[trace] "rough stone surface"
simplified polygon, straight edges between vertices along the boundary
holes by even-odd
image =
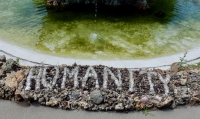
[[[4,63],[0,61],[0,68],[3,64]]]
[[[25,72],[22,70],[18,71],[17,72],[15,75],[17,79],[17,82],[21,82],[23,79],[25,75]]]
[[[148,102],[148,97],[145,96],[141,98],[141,102],[145,103]]]
[[[103,100],[103,98],[101,92],[99,90],[95,90],[90,93],[90,98],[92,101],[93,102],[96,104],[100,104]]]
[[[187,81],[187,80],[188,79],[184,78],[179,79],[181,80],[181,85],[186,85]]]
[[[5,84],[11,88],[16,88],[17,86],[17,80],[15,76],[15,74],[13,71],[12,73],[7,75],[5,82]]]
[[[6,62],[6,58],[5,55],[1,55],[3,56],[0,56],[0,62]]]
[[[108,67],[100,65],[92,66],[96,73],[89,71],[89,66],[72,65],[74,66],[61,65],[61,66],[45,66],[21,67],[23,66],[15,67],[11,67],[10,72],[3,72],[3,68],[0,68],[0,98],[10,100],[32,102],[36,102],[42,105],[61,108],[67,110],[73,110],[77,109],[110,111],[111,110],[121,111],[142,110],[147,108],[152,109],[167,107],[176,108],[174,107],[185,105],[200,105],[200,77],[199,73],[200,69],[189,69],[182,71],[175,72],[170,70],[150,69],[141,69],[132,71],[132,81],[131,83],[130,71],[125,68],[118,68]],[[75,67],[79,67],[78,74],[75,76]],[[130,84],[134,82],[133,89],[130,90]],[[86,81],[86,85],[83,85],[82,81]],[[154,89],[150,89],[150,82],[153,88]],[[64,78],[66,79],[64,84],[62,84]],[[150,94],[150,90],[154,90],[154,92]],[[29,90],[24,90],[28,86]],[[65,70],[69,73],[64,73]],[[98,80],[98,85],[95,84]],[[33,69],[31,73],[30,68]],[[105,70],[109,68],[110,71]],[[86,76],[88,79],[84,80]],[[77,87],[74,87],[76,83]],[[118,88],[120,84],[120,88]]]
[[[179,62],[174,62],[176,63],[172,63],[170,69],[172,72],[177,72],[181,69],[180,68]]]
[[[4,72],[8,73],[11,72],[13,70],[14,70],[18,69],[16,68],[19,67],[18,63],[12,59],[8,59],[2,66],[3,73]]]
[[[122,103],[118,103],[120,104],[115,105],[115,110],[119,111],[124,110],[124,107]]]
[[[80,91],[73,91],[72,96],[74,100],[75,98],[75,100],[79,99],[80,95]]]

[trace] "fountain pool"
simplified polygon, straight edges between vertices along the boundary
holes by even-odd
[[[160,9],[154,10],[140,10],[136,12],[132,9],[118,8],[114,6],[112,9],[110,8],[98,6],[98,17],[94,17],[95,11],[94,13],[95,6],[84,7],[77,5],[69,6],[69,9],[63,11],[47,9],[43,0],[22,0],[18,1],[14,0],[0,1],[0,39],[6,42],[34,51],[45,54],[69,58],[86,59],[114,60],[117,59],[123,60],[142,59],[160,57],[178,53],[198,47],[200,44],[200,0],[174,0],[173,4],[167,4],[160,6]],[[155,15],[160,10],[166,12],[165,17],[159,17]]]

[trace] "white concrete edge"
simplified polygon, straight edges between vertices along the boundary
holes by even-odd
[[[163,57],[151,59],[137,60],[111,60],[113,61],[107,60],[85,60],[77,59],[67,58],[52,56],[35,52],[12,44],[10,44],[1,40],[0,41],[0,55],[6,55],[7,58],[15,58],[17,57],[21,59],[25,59],[21,65],[36,65],[38,63],[46,63],[44,64],[59,65],[64,64],[71,65],[75,63],[79,65],[105,65],[110,67],[121,68],[140,68],[153,67],[157,67],[161,69],[169,69],[170,65],[175,62],[179,62],[180,61],[180,57],[183,57],[184,52],[182,53],[177,54]],[[199,56],[200,58],[200,47],[199,47],[188,51],[187,55],[185,59],[189,61],[190,60],[197,59],[192,62],[195,62],[200,61]],[[36,63],[33,62],[38,62]]]

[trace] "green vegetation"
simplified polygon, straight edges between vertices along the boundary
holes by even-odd
[[[193,64],[189,64],[185,67],[192,69],[200,68],[200,62]]]
[[[184,65],[186,61],[185,58],[187,54],[187,51],[185,52],[183,57],[180,57],[180,59],[179,66],[181,67],[179,67],[182,72],[185,68],[185,66]]]
[[[153,116],[155,115],[151,114],[149,109],[147,108],[145,108],[142,112],[142,114],[146,115],[145,116],[149,115]]]
[[[16,59],[17,64],[19,64],[20,60],[21,59],[17,58]]]
[[[146,116],[149,114],[149,110],[147,109],[145,109],[141,112]]]

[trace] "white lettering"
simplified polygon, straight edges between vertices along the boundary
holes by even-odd
[[[84,77],[83,78],[82,83],[82,87],[85,87],[87,81],[89,77],[93,77],[94,78],[96,82],[94,83],[96,83],[95,87],[98,88],[99,88],[99,84],[96,71],[94,69],[91,65],[90,68],[89,66]]]
[[[103,78],[104,79],[103,84],[103,88],[107,89],[105,88],[107,88],[108,74],[108,72],[111,76],[111,79],[114,80],[116,85],[117,85],[117,89],[121,90],[122,89],[121,84],[122,86],[121,74],[119,69],[118,72],[118,77],[119,79],[116,78],[114,74],[113,74],[109,68],[105,67],[104,69],[104,73]]]
[[[54,67],[54,68],[56,71],[56,73],[53,79],[54,80],[49,82],[49,84],[46,80],[46,72],[47,68],[45,67],[43,71],[42,82],[43,86],[49,89],[52,89],[54,85],[55,85],[59,75],[59,68],[58,67]]]
[[[155,72],[148,72],[147,71],[147,77],[149,82],[150,88],[150,92],[148,93],[152,94],[156,93],[155,92],[153,87],[154,85],[151,80],[153,78],[151,77],[152,75],[156,76],[158,74]],[[146,72],[142,71],[139,73],[142,74],[146,73]]]
[[[70,72],[68,68],[66,66],[64,69],[64,73],[63,80],[61,86],[62,89],[66,88],[65,87],[66,79],[67,75],[67,73],[69,78],[73,78],[74,76],[74,87],[77,88],[79,83],[78,84],[78,80],[77,76],[79,71],[79,67],[78,66]]]
[[[134,84],[133,71],[132,69],[127,70],[129,71],[130,79],[129,86],[129,90],[130,92],[134,92]]]
[[[36,82],[35,87],[36,91],[38,89],[40,89],[40,80],[42,73],[42,68],[39,69],[39,71],[38,75],[34,76],[33,75],[33,70],[34,70],[36,69],[32,68],[29,70],[29,74],[26,81],[26,86],[25,90],[30,90],[31,89],[30,84],[31,86],[31,81],[33,78]]]
[[[171,76],[167,74],[165,79],[162,79],[164,78],[160,75],[162,74],[158,74],[159,78],[164,85],[165,95],[168,95],[169,91],[168,83],[169,83]]]

